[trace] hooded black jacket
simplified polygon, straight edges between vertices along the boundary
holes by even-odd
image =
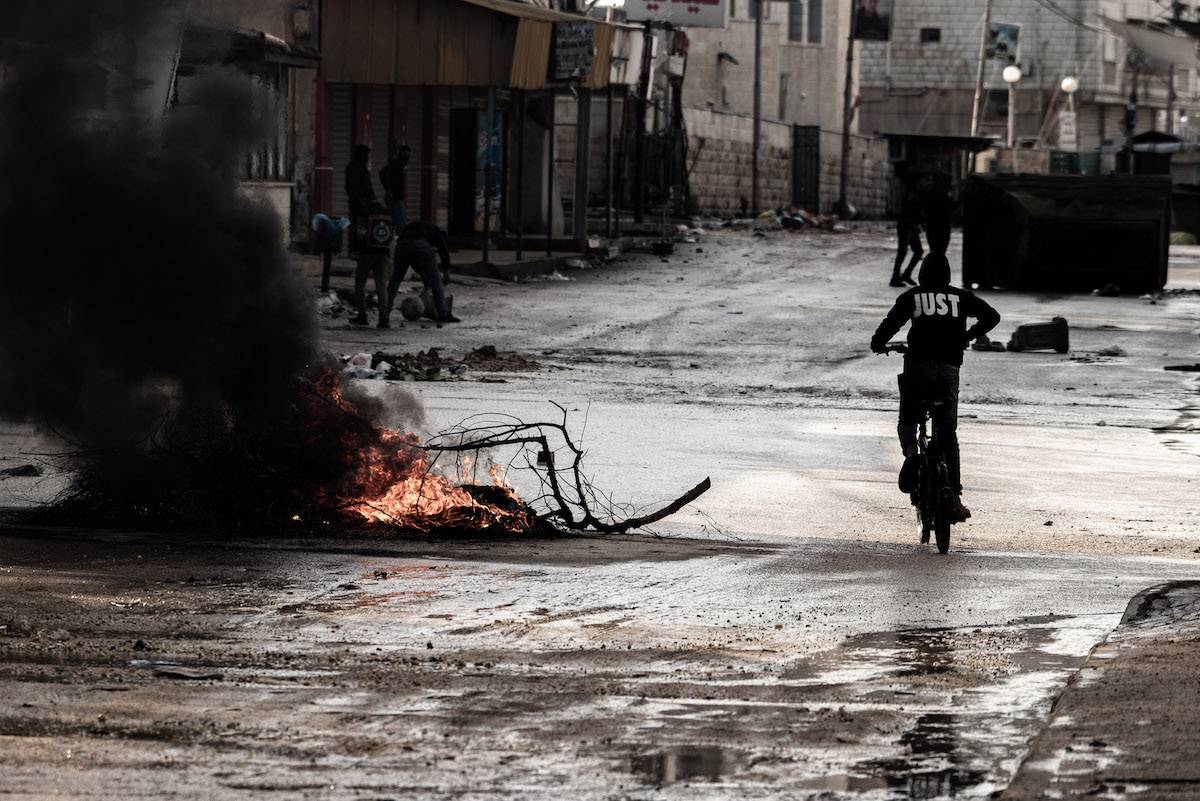
[[[912,324],[907,338],[909,349],[906,360],[935,362],[954,365],[962,365],[963,352],[970,341],[992,330],[1001,320],[995,309],[971,292],[949,285],[949,267],[941,268],[930,258],[922,268],[919,285],[901,294],[871,339],[872,350],[879,351],[910,320]],[[977,322],[968,328],[966,321],[969,316]]]

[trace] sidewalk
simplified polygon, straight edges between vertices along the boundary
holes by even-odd
[[[1200,582],[1173,582],[1146,589],[1132,599],[1119,627],[1092,652],[1087,663],[1071,680],[1054,705],[1048,723],[1036,739],[1002,800],[1135,798],[1139,801],[1181,801],[1200,798],[1200,674]]]
[[[494,251],[489,255],[490,263],[481,262],[481,251],[456,250],[451,252],[452,260],[451,275],[514,281],[541,275],[548,275],[558,270],[569,268],[579,261],[588,263],[588,255],[575,252],[556,251],[548,257],[544,251],[526,251],[526,259],[517,262],[513,251]],[[313,254],[290,253],[290,257],[294,267],[301,270],[306,277],[317,281],[321,278],[323,266],[321,256]],[[341,255],[332,260],[332,277],[352,278],[355,272],[355,260]]]

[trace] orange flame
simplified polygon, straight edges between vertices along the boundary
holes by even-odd
[[[492,486],[481,487],[467,484],[472,474],[473,460],[469,455],[460,460],[460,483],[456,484],[435,469],[426,450],[422,449],[415,436],[394,429],[374,428],[374,435],[356,455],[357,465],[353,484],[363,492],[347,504],[349,511],[370,522],[388,524],[417,531],[498,529],[514,533],[528,532],[535,526],[535,515],[503,477],[497,464],[489,465]],[[335,376],[321,383],[321,389],[344,411],[354,415],[354,407],[342,396]]]

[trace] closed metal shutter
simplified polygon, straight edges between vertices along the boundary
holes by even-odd
[[[350,160],[353,143],[353,96],[351,84],[328,84],[327,93],[332,121],[332,152],[333,190],[332,207],[334,216],[348,216],[349,208],[344,186],[345,169]]]
[[[1101,108],[1099,104],[1085,104],[1077,107],[1077,133],[1078,151],[1094,150],[1101,145]]]
[[[369,124],[370,128],[371,174],[376,196],[383,203],[384,193],[378,172],[387,164],[391,154],[391,123],[392,119],[391,86],[373,85],[370,92],[371,104]]]
[[[419,88],[406,88],[405,93],[407,128],[407,144],[413,150],[406,174],[406,217],[411,221],[419,219],[421,211],[421,183],[423,163],[422,143],[423,139],[423,90]]]

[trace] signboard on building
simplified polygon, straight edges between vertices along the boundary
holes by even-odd
[[[871,41],[888,41],[890,37],[894,0],[854,0],[853,6],[854,38],[858,40]]]
[[[1006,64],[1016,64],[1019,60],[1020,25],[1016,24],[997,22],[991,22],[987,46],[987,58],[991,60],[998,60]]]
[[[587,77],[591,72],[595,50],[594,37],[594,27],[591,23],[560,22],[553,25],[548,79],[552,81],[565,81]]]
[[[728,0],[625,0],[624,7],[628,21],[633,22],[658,21],[669,22],[678,26],[712,28],[726,28]]]
[[[1076,119],[1076,113],[1074,110],[1066,109],[1059,113],[1059,127],[1058,146],[1060,150],[1074,151],[1078,149]]]

